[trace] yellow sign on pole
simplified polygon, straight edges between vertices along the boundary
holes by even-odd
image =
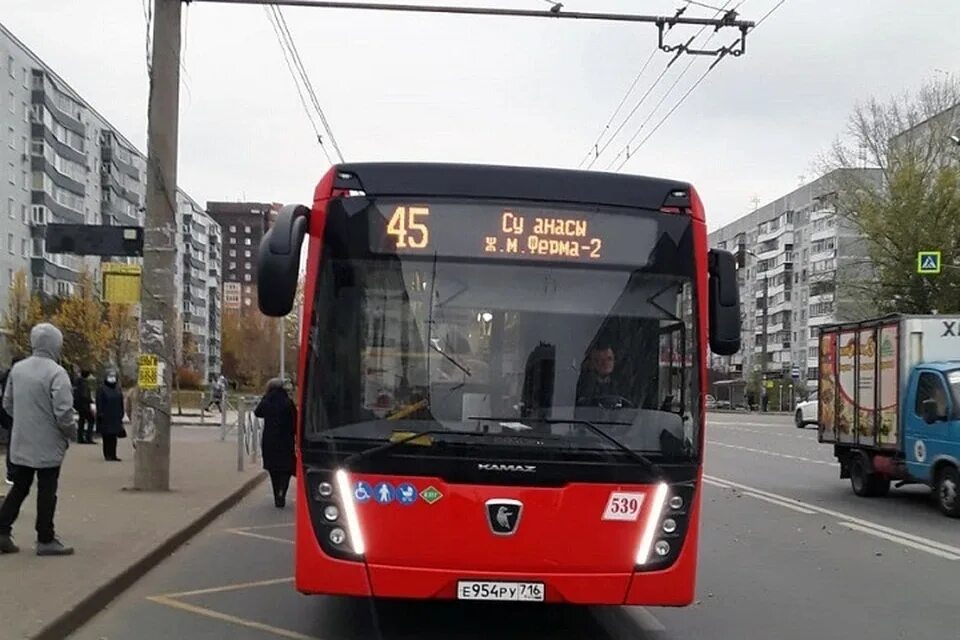
[[[158,360],[157,356],[153,354],[144,354],[139,357],[138,362],[138,388],[146,390],[151,390],[156,389],[159,385]]]
[[[108,303],[115,304],[135,304],[140,303],[142,267],[138,265],[115,263],[101,263],[103,300]]]

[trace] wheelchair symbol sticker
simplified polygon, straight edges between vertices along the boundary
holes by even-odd
[[[354,497],[357,503],[364,503],[371,499],[373,495],[372,489],[369,483],[361,481],[356,484],[354,491]]]

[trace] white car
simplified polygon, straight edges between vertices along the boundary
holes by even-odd
[[[797,404],[795,415],[795,424],[797,428],[804,428],[809,424],[817,425],[818,421],[818,404],[817,393],[815,391],[809,395],[807,400]]]

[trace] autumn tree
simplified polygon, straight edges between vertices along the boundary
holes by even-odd
[[[241,387],[261,389],[268,379],[277,375],[279,362],[278,348],[279,338],[277,321],[257,313],[243,314],[230,310],[224,313],[222,327],[223,334],[222,343],[223,373],[231,380],[236,381]]]
[[[89,273],[84,271],[80,275],[73,295],[62,299],[52,322],[62,331],[64,340],[61,361],[69,371],[84,368],[96,370],[106,364],[109,351],[110,328],[105,321],[105,309],[97,294],[93,279]]]
[[[122,383],[125,386],[131,382],[134,374],[134,357],[138,350],[138,322],[133,305],[127,304],[113,303],[107,305],[106,314],[106,320],[108,331],[107,349],[110,359],[116,366]]]
[[[13,281],[10,287],[7,310],[4,312],[1,325],[9,343],[13,357],[25,357],[31,353],[30,332],[33,326],[43,321],[45,317],[39,296],[31,293],[27,284],[27,275],[22,269],[15,273]]]
[[[838,214],[852,223],[865,240],[870,265],[858,281],[849,284],[862,288],[881,312],[926,313],[960,313],[960,223],[960,155],[951,138],[960,128],[960,82],[955,76],[926,82],[917,93],[900,95],[888,101],[872,99],[856,108],[849,121],[846,136],[835,144],[825,163],[825,169],[833,171],[834,191],[832,195]],[[945,268],[940,275],[930,276],[917,274],[917,253],[926,250],[940,251]],[[875,172],[849,171],[851,167],[873,168]]]

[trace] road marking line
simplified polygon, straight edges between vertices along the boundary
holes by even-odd
[[[793,504],[766,496],[750,491],[742,491],[746,495],[758,499],[802,513],[806,515],[814,515],[816,512],[806,508],[797,506]],[[703,483],[730,490],[735,488],[732,485],[705,478]]]
[[[818,460],[800,456],[796,456],[772,451],[730,444],[712,440],[707,440],[709,445],[719,446],[728,448],[778,457],[817,464],[832,465],[839,464],[834,460],[830,461]]]
[[[927,545],[920,544],[899,536],[892,535],[866,527],[860,525],[852,522],[840,522],[839,524],[847,528],[865,533],[908,547],[927,552],[949,560],[960,560],[960,556],[933,548]]]
[[[288,523],[275,524],[265,525],[260,525],[236,527],[229,530],[240,530],[247,531],[268,529],[277,528],[288,527],[292,527],[296,525],[293,521]]]
[[[266,535],[240,529],[227,529],[226,532],[242,536],[275,542],[290,544],[294,544],[293,540],[286,539],[274,536]]]
[[[168,598],[179,598],[200,595],[233,591],[251,588],[270,586],[279,584],[290,583],[294,581],[294,577],[289,577],[250,582],[229,584],[221,586],[195,590],[173,593],[166,593],[153,597]]]
[[[722,423],[708,423],[709,428],[718,428],[753,434],[766,435],[771,435],[779,437],[795,439],[810,442],[817,445],[817,440],[810,435],[798,435],[791,433],[782,433],[778,431],[773,431],[769,429],[762,430],[754,429],[750,429],[738,426]],[[754,423],[741,423],[744,424],[756,424]]]
[[[783,507],[808,515],[812,515],[816,513],[815,511],[794,505],[790,504],[790,503],[778,500],[749,491],[744,491],[743,494],[776,505]]]
[[[269,633],[277,636],[294,640],[321,640],[320,638],[303,634],[290,630],[281,628],[251,620],[241,618],[206,608],[179,601],[166,596],[154,596],[146,598],[150,601],[170,607],[183,610],[194,614]]]
[[[934,540],[889,527],[880,524],[843,513],[770,492],[754,487],[704,474],[705,479],[769,497],[799,507],[810,509],[816,512],[833,517],[839,520],[857,524],[862,527],[869,528],[874,531],[885,533],[891,536],[918,543],[922,545],[960,557],[960,548],[956,547]]]

